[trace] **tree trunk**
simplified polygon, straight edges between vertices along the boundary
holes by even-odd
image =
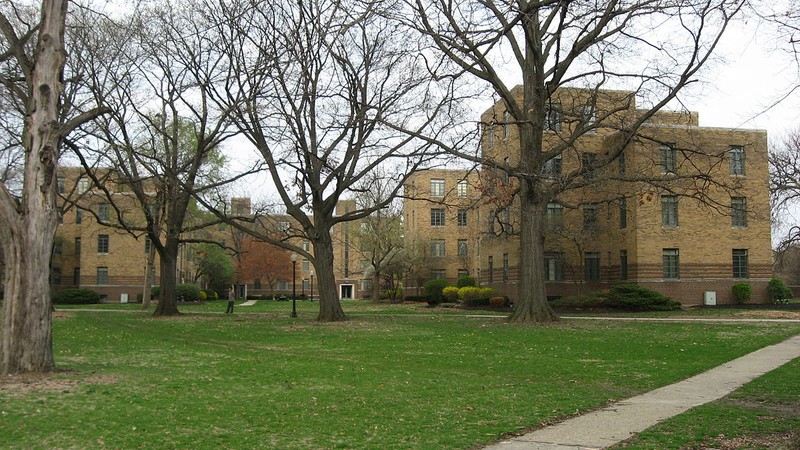
[[[160,259],[160,279],[159,302],[154,312],[154,316],[166,316],[180,314],[177,307],[176,288],[176,282],[177,262],[179,247],[179,242],[176,238],[167,237],[165,244],[159,253]]]
[[[544,270],[544,241],[546,201],[538,200],[536,194],[525,188],[527,184],[523,182],[521,193],[520,267],[519,272],[518,298],[514,310],[509,318],[509,322],[537,323],[558,321],[558,318],[548,303],[546,296]]]
[[[142,309],[145,310],[149,309],[151,302],[152,284],[151,280],[153,279],[152,275],[154,274],[155,270],[154,264],[156,255],[155,246],[151,244],[147,257],[146,262],[143,287]]]
[[[319,310],[318,321],[326,322],[343,321],[347,319],[341,306],[337,289],[333,266],[334,261],[332,239],[330,233],[330,228],[320,227],[319,238],[313,241],[315,261],[315,267],[317,271],[317,281],[319,300]]]
[[[22,136],[25,159],[22,199],[19,205],[4,188],[0,199],[3,219],[0,219],[2,242],[6,266],[0,370],[2,374],[25,372],[46,372],[54,369],[52,349],[52,316],[49,280],[51,251],[58,218],[56,203],[56,174],[60,141],[58,101],[63,89],[61,78],[66,57],[64,50],[64,33],[68,2],[64,0],[43,0],[40,30],[31,79],[27,80],[29,98]]]

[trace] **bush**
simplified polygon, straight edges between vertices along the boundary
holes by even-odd
[[[203,292],[208,300],[217,300],[220,298],[219,297],[216,291],[212,290],[205,290],[201,291]]]
[[[733,297],[736,304],[740,304],[747,303],[751,299],[752,293],[752,289],[749,283],[737,283],[732,286]]]
[[[190,284],[180,284],[176,286],[176,297],[179,301],[194,302],[199,301],[200,295],[200,289],[198,285],[194,284]]]
[[[587,292],[575,296],[563,297],[550,303],[555,307],[618,309],[632,311],[662,311],[680,309],[680,303],[655,291],[633,284],[619,284],[607,290]]]
[[[461,276],[463,277],[459,277],[456,284],[457,288],[470,287],[478,286],[477,285],[477,281],[475,277],[469,276]]]
[[[154,300],[159,298],[160,290],[160,286],[151,286],[151,299]]]
[[[199,299],[200,301],[204,301],[207,300],[207,295],[204,290],[200,290],[199,295]]]
[[[98,293],[88,289],[78,288],[68,289],[55,294],[52,298],[52,302],[55,304],[95,304],[99,303],[100,297]]]
[[[436,279],[427,281],[424,286],[424,291],[427,298],[428,303],[432,305],[441,303],[443,298],[443,290],[448,284],[446,280],[442,279]]]
[[[466,286],[459,289],[458,294],[461,301],[466,303],[468,301],[480,298],[491,298],[494,294],[494,290],[491,288],[483,288],[470,286]]]
[[[475,298],[470,298],[464,301],[464,306],[477,307],[490,306],[490,297],[477,297]]]
[[[459,300],[459,288],[452,286],[448,286],[443,289],[442,293],[444,298],[447,302],[454,303]]]
[[[499,308],[503,307],[508,306],[508,301],[507,297],[501,296],[490,297],[490,306],[495,308]]]
[[[772,278],[769,282],[767,288],[768,295],[771,302],[776,304],[780,303],[784,300],[790,299],[794,296],[791,291],[780,278]]]

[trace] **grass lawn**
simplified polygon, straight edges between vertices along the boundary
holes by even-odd
[[[181,317],[154,318],[134,305],[64,308],[54,320],[54,351],[60,372],[48,378],[9,377],[0,383],[0,448],[370,448],[423,449],[466,448],[495,441],[503,436],[680,380],[800,332],[800,324],[655,323],[565,320],[555,325],[538,327],[510,325],[498,319],[466,317],[461,310],[348,302],[343,305],[351,321],[324,325],[315,321],[318,303],[298,302],[299,319],[290,319],[291,302],[261,302],[249,307],[237,306],[235,315],[224,315],[224,302],[181,307]],[[796,368],[763,388],[772,393],[774,384],[792,388],[800,378]]]

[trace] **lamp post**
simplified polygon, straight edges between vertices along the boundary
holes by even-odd
[[[293,278],[292,289],[293,293],[292,298],[292,310],[291,317],[295,318],[297,317],[296,306],[296,263],[299,255],[293,253],[290,258],[292,262],[293,268]]]
[[[313,301],[313,286],[314,274],[313,270],[311,271],[310,272],[310,300]]]

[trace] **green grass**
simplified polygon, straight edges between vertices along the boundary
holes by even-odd
[[[237,306],[235,315],[224,315],[224,301],[182,308],[180,317],[156,318],[127,304],[119,312],[83,307],[65,308],[54,321],[54,353],[61,372],[45,381],[22,386],[0,385],[0,448],[396,448],[469,448],[540,424],[674,382],[800,332],[800,324],[764,324],[648,323],[567,321],[542,327],[510,325],[498,319],[466,317],[464,311],[409,305],[374,305],[363,302],[345,302],[350,322],[327,324],[314,322],[318,303],[298,302],[299,319],[290,319],[291,302],[259,302],[253,307]],[[796,387],[796,376],[781,380]]]

